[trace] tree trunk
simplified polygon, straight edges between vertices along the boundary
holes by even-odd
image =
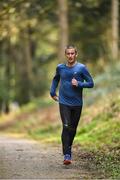
[[[111,3],[112,7],[111,9],[112,19],[112,44],[111,48],[112,58],[116,60],[118,59],[119,51],[119,0],[112,0],[112,5]]]
[[[10,41],[8,38],[5,44],[4,44],[6,48],[4,49],[6,49],[5,64],[4,63],[5,67],[4,76],[5,87],[4,91],[5,89],[5,95],[3,97],[3,112],[7,114],[7,112],[8,114],[10,110],[9,106],[10,96],[10,86],[11,82],[10,84],[11,78],[11,67],[10,67],[12,63],[9,59],[10,53]]]
[[[59,11],[58,15],[59,23],[59,44],[58,55],[59,61],[64,61],[65,57],[64,51],[65,47],[68,43],[68,19],[67,15],[68,13],[68,9],[67,0],[58,0],[58,5]]]
[[[15,62],[15,80],[16,100],[21,104],[23,104],[29,102],[31,98],[32,94],[32,85],[33,77],[32,64],[32,60],[30,47],[29,34],[26,33],[28,32],[22,31],[21,34],[21,39],[18,45],[11,47],[11,53]]]
[[[27,75],[30,82],[32,82],[33,78],[32,67],[32,57],[30,43],[29,34],[26,32],[24,35],[23,40],[24,38],[23,47],[22,45],[23,51],[23,55],[24,57],[23,58],[26,66],[25,70]]]
[[[4,111],[5,111],[6,114],[9,113],[10,109],[9,108],[9,104],[10,96],[9,98],[10,94],[10,64],[9,60],[7,60],[6,65],[5,75],[6,87],[7,91],[7,95],[4,101],[5,107]]]
[[[29,34],[27,32],[23,32],[22,35],[21,48],[22,52],[20,53],[22,53],[21,66],[21,83],[22,87],[21,89],[23,98],[22,98],[24,102],[22,103],[24,103],[28,102],[31,98],[32,94],[32,83],[33,79],[32,64],[32,60],[30,48]]]

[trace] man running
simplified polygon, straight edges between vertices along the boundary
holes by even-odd
[[[54,100],[59,102],[59,107],[62,124],[63,127],[61,136],[62,144],[64,159],[63,163],[66,165],[71,164],[72,156],[72,151],[71,153],[73,141],[75,136],[78,124],[81,114],[83,102],[83,99],[82,94],[83,88],[91,88],[95,85],[92,78],[85,65],[84,65],[80,63],[76,60],[78,54],[77,49],[75,46],[70,45],[65,48],[65,55],[67,60],[66,64],[58,64],[57,68],[56,69],[56,73],[52,81],[51,89],[50,90],[50,94],[51,96]],[[60,82],[59,91],[59,96],[57,96],[56,91],[57,87]]]

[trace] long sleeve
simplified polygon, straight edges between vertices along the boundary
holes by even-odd
[[[86,81],[82,82],[78,81],[78,87],[83,88],[93,88],[94,87],[94,83],[92,78],[86,67],[84,66],[82,69],[82,73],[83,79]]]
[[[50,90],[50,94],[52,97],[56,95],[56,91],[60,78],[60,76],[58,67],[57,65],[56,72],[56,73],[52,81],[52,84]]]

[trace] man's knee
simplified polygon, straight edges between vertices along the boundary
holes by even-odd
[[[69,124],[63,124],[63,128],[65,131],[76,132],[76,128],[71,127]]]
[[[69,125],[67,124],[63,124],[63,129],[65,130],[69,130]]]

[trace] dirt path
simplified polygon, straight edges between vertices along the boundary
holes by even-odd
[[[53,146],[48,145],[38,144],[37,142],[28,140],[22,139],[11,138],[6,136],[0,136],[0,179],[73,179],[71,180],[78,179],[93,179],[93,175],[89,172],[83,167],[84,162],[80,161],[79,162],[75,160],[73,154],[73,162],[71,165],[67,166],[63,165],[62,160],[63,162],[63,158],[61,152],[61,146],[51,147]]]

